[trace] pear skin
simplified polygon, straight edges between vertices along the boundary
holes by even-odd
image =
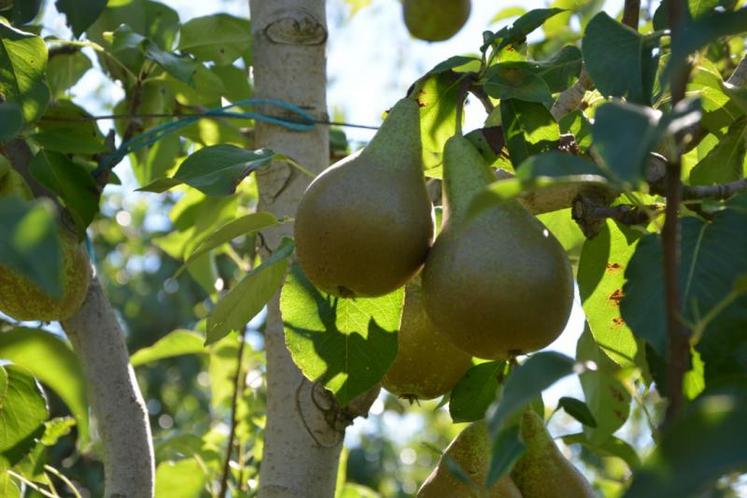
[[[384,295],[402,286],[416,274],[423,264],[433,236],[432,211],[424,181],[418,102],[406,97],[395,105],[370,143],[360,152],[352,155],[327,169],[310,184],[299,204],[294,227],[298,260],[308,278],[319,288],[331,294],[344,297],[372,297]]]
[[[438,332],[426,313],[423,305],[420,279],[416,278],[406,286],[403,312],[398,337],[398,350],[396,358],[382,380],[383,387],[392,393],[406,399],[433,399],[450,391],[463,376],[471,364],[471,357],[454,346]]]
[[[469,16],[471,9],[471,0],[403,0],[403,15],[405,23],[412,36],[427,41],[442,41],[451,38],[463,27]]]
[[[573,278],[571,266],[561,245],[541,223],[516,201],[511,200],[483,210],[474,216],[469,211],[472,199],[495,178],[479,153],[465,137],[455,136],[448,140],[444,150],[444,227],[429,253],[423,273],[423,286],[425,306],[428,314],[438,328],[453,344],[472,356],[489,359],[504,358],[537,350],[547,346],[561,334],[570,314],[573,297]]]
[[[526,452],[516,463],[511,473],[512,478],[520,490],[524,498],[595,498],[596,494],[587,480],[561,453],[546,429],[542,418],[534,410],[529,410],[522,415],[521,426],[521,436],[526,446]]]
[[[26,277],[4,265],[0,265],[0,311],[19,321],[61,321],[69,318],[79,310],[85,298],[91,278],[91,267],[85,248],[80,244],[75,236],[60,229],[63,264],[63,294],[61,298],[55,298],[49,295]]]
[[[522,498],[521,494],[509,475],[504,476],[489,489],[481,488],[486,479],[489,468],[491,454],[490,450],[491,446],[486,421],[477,421],[466,427],[449,445],[439,461],[437,466],[424,482],[417,494],[417,498]],[[470,478],[471,484],[466,483],[456,477],[451,471],[445,461],[446,457],[457,463]]]

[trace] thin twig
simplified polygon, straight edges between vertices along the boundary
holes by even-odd
[[[666,170],[665,185],[667,200],[665,211],[665,220],[662,232],[663,269],[665,293],[666,318],[668,342],[666,392],[669,404],[666,411],[665,424],[669,425],[681,411],[684,402],[683,389],[684,376],[688,368],[689,350],[689,331],[680,319],[681,301],[679,286],[679,207],[682,193],[681,176],[681,161],[680,148],[676,147],[677,155],[671,158]],[[681,69],[673,72],[670,81],[670,89],[672,97],[672,108],[684,98],[690,69],[688,64]],[[667,0],[668,19],[673,41],[682,36],[683,8],[683,0]],[[678,135],[674,140],[681,141],[682,137]]]
[[[234,376],[233,383],[234,390],[232,395],[231,412],[230,427],[226,450],[225,460],[221,477],[220,489],[218,494],[219,498],[225,498],[228,488],[228,478],[230,471],[230,463],[233,450],[237,421],[237,412],[239,393],[243,391],[244,382],[242,377],[243,363],[243,356],[245,344],[245,328],[240,336],[236,372]]]
[[[637,31],[640,17],[640,0],[625,0],[624,9],[622,19],[622,23],[628,26]]]
[[[726,199],[737,193],[747,190],[747,177],[736,181],[722,184],[699,186],[684,186],[682,194],[683,200],[710,199],[714,199],[721,200]]]

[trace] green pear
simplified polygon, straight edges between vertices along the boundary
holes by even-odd
[[[471,0],[403,0],[403,15],[406,26],[412,35],[417,38],[428,41],[441,41],[449,39],[463,27],[469,17],[471,9]]]
[[[531,409],[522,414],[521,425],[521,437],[526,447],[525,453],[516,463],[511,473],[512,478],[520,490],[524,498],[595,498],[596,496],[591,486],[584,476],[562,455],[545,427],[543,418]]]
[[[299,204],[295,222],[295,237],[298,260],[308,278],[319,288],[331,294],[346,297],[372,297],[387,294],[402,286],[416,274],[423,264],[433,236],[432,211],[424,181],[418,102],[406,97],[395,105],[367,147],[330,167],[310,184]]]
[[[423,304],[420,278],[416,278],[406,285],[404,304],[398,337],[398,350],[396,358],[382,380],[383,387],[392,393],[407,399],[433,399],[450,391],[463,376],[471,364],[471,357],[454,346],[437,330],[425,311]]]
[[[509,357],[541,349],[558,337],[564,328],[571,310],[573,297],[573,278],[571,266],[561,245],[543,225],[514,199],[472,214],[470,208],[473,197],[496,178],[474,146],[463,136],[455,136],[447,141],[444,151],[444,226],[430,252],[423,271],[423,288],[426,311],[441,332],[450,338],[453,344],[473,356],[490,359]]]
[[[482,420],[470,424],[451,442],[440,459],[437,466],[424,482],[417,494],[417,498],[523,498],[509,474],[499,480],[489,489],[485,489],[484,484],[488,473],[491,456],[491,444],[486,422]],[[469,478],[471,482],[467,483],[459,479],[449,467],[448,461],[457,464]]]
[[[63,294],[59,297],[50,296],[27,277],[0,263],[0,311],[17,320],[26,321],[55,321],[67,319],[80,308],[86,295],[91,276],[91,266],[85,249],[74,234],[64,228],[59,229],[62,253],[63,283]],[[30,188],[21,175],[15,169],[11,168],[0,174],[0,197],[18,196],[27,201],[33,198]]]

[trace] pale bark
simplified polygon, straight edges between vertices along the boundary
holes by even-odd
[[[114,312],[98,280],[93,277],[85,302],[76,315],[61,324],[84,365],[89,389],[89,397],[102,443],[105,478],[105,496],[109,498],[146,498],[154,496],[154,459],[151,434],[146,408],[131,365],[122,330]]]
[[[325,497],[334,496],[336,474],[345,427],[335,423],[341,411],[330,394],[305,380],[291,359],[285,345],[277,295],[270,303],[265,338],[267,365],[267,421],[260,475],[260,498]],[[300,106],[315,118],[326,120],[326,69],[325,46],[327,35],[324,0],[250,0],[253,37],[253,72],[256,97],[280,99]],[[298,133],[276,126],[258,123],[256,129],[257,144],[293,158],[313,172],[318,172],[328,165],[328,128],[319,125],[311,132]],[[286,163],[277,163],[258,175],[260,195],[260,209],[273,212],[278,216],[294,216],[297,205],[310,179],[299,173]],[[264,236],[265,250],[276,248],[282,236],[292,236],[292,228],[286,224]],[[266,111],[278,114],[276,110]]]

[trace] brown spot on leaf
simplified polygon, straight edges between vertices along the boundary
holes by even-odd
[[[616,289],[609,297],[608,299],[613,302],[614,305],[619,306],[620,302],[624,295],[622,289]]]
[[[614,325],[618,327],[621,327],[625,325],[625,323],[623,319],[619,317],[616,317],[612,319]]]
[[[615,273],[619,272],[623,268],[620,264],[616,263],[608,263],[607,266],[607,272],[611,273]]]

